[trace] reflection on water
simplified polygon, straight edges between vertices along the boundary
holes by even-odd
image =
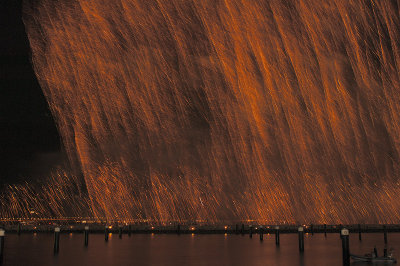
[[[341,241],[338,234],[328,234],[326,239],[323,234],[305,235],[305,251],[303,255],[299,255],[297,234],[281,234],[280,247],[276,247],[274,235],[266,235],[261,243],[256,236],[251,239],[247,236],[233,235],[198,235],[194,234],[182,235],[134,234],[130,237],[124,234],[123,239],[110,237],[106,243],[102,234],[94,234],[90,235],[89,247],[84,247],[84,241],[83,234],[73,233],[75,234],[61,234],[60,249],[59,255],[53,256],[53,234],[23,234],[19,236],[10,234],[6,236],[4,265],[44,265],[148,265],[257,265],[296,266],[319,265],[336,266],[342,264]],[[375,245],[381,254],[384,247],[383,234],[364,234],[362,242],[358,241],[358,235],[354,234],[350,237],[351,252],[357,254],[364,254],[371,251]],[[389,247],[393,247],[395,255],[397,250],[400,246],[400,233],[389,234]],[[365,265],[357,263],[352,265]]]

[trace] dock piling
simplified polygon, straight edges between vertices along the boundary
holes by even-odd
[[[279,228],[280,230],[279,226],[276,226],[275,229],[275,240],[276,246],[279,246],[280,242],[280,235]]]
[[[383,225],[384,240],[384,243],[387,244],[387,230],[386,225]]]
[[[259,232],[260,241],[263,241],[263,232],[264,234],[263,229],[260,225]]]
[[[119,238],[122,239],[122,237],[123,227],[121,226],[120,225],[118,229],[119,231]]]
[[[343,266],[349,266],[350,264],[350,260],[349,241],[349,230],[345,228],[341,229],[342,247],[342,254],[343,262]]]
[[[108,242],[109,236],[109,230],[108,226],[105,226],[105,241]]]
[[[324,236],[327,237],[327,226],[328,225],[324,224]]]
[[[54,254],[57,254],[59,251],[59,247],[60,231],[60,227],[55,227],[54,232]]]
[[[304,229],[301,225],[299,228],[298,226],[298,232],[299,246],[299,250],[301,253],[304,252]]]
[[[3,261],[4,246],[5,234],[5,230],[1,229],[0,230],[0,265],[2,265]]]
[[[359,241],[363,240],[362,239],[361,232],[361,226],[362,225],[358,224],[358,231]]]
[[[88,246],[89,236],[89,226],[85,226],[84,231],[84,245],[87,246]]]

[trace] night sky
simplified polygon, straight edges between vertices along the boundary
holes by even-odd
[[[1,0],[0,5],[0,86],[1,90],[0,105],[1,162],[0,183],[15,183],[45,175],[59,159],[60,139],[46,101],[35,75],[31,65],[29,44],[21,17],[22,0]]]

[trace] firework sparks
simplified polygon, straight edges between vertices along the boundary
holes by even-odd
[[[211,222],[239,220],[328,223],[343,222],[400,222],[398,185],[400,137],[400,93],[399,11],[395,1],[340,1],[318,2],[309,0],[275,1],[156,0],[152,1],[122,0],[76,0],[67,2],[43,0],[36,6],[25,5],[25,22],[33,54],[34,68],[58,125],[65,147],[75,171],[83,174],[87,194],[85,204],[76,206],[75,213],[87,209],[93,216],[126,219],[137,219],[161,221],[205,220]],[[10,188],[7,195],[12,215],[23,215],[29,209],[25,202],[33,202],[32,188],[28,185]],[[68,196],[68,183],[57,187],[52,184],[44,188],[52,204],[51,211],[56,215],[65,215],[64,198],[53,198]]]

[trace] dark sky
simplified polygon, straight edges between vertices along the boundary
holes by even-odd
[[[30,49],[21,16],[22,12],[22,0],[0,0],[0,87],[1,91],[0,100],[0,131],[1,137],[0,156],[0,184],[18,182],[36,177],[45,174],[54,164],[60,150],[60,139],[53,119],[30,62]]]

